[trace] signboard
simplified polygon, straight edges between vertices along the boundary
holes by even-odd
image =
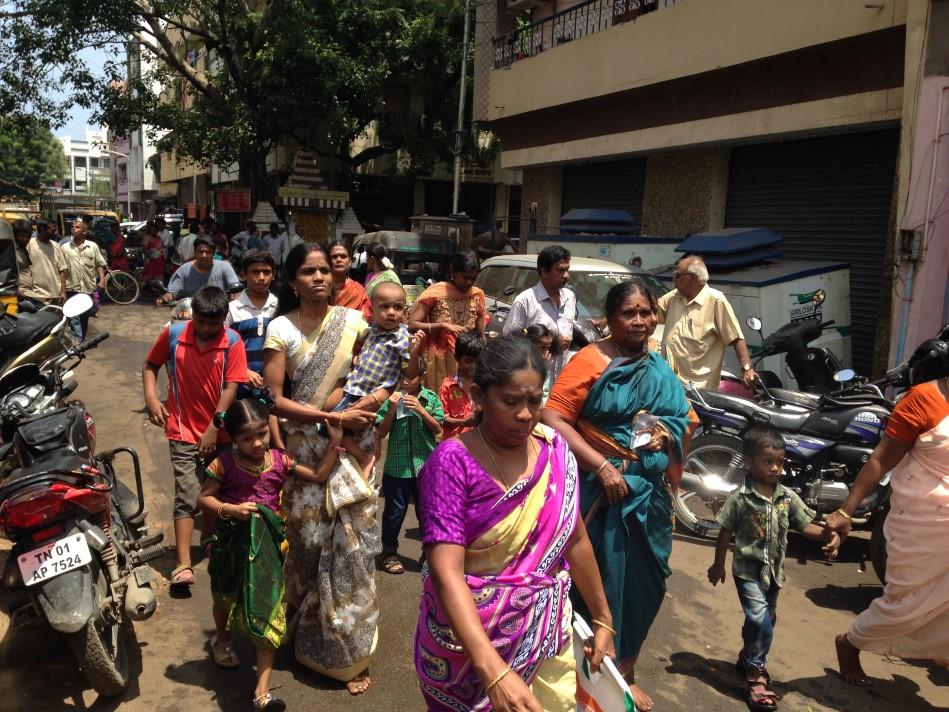
[[[350,197],[348,192],[343,192],[283,186],[278,189],[278,196],[282,198],[294,198],[316,200],[339,201],[344,201],[348,202]]]
[[[251,192],[248,190],[219,190],[216,194],[216,204],[218,212],[241,213],[247,213],[251,212]]]

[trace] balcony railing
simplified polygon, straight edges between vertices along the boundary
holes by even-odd
[[[568,9],[494,39],[495,59],[495,68],[506,67],[519,60],[531,57],[560,45],[634,19],[639,16],[682,1],[678,0],[588,0]]]

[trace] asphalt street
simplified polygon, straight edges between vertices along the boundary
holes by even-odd
[[[254,681],[252,645],[242,640],[237,649],[245,664],[238,670],[218,670],[210,660],[208,643],[213,629],[206,561],[195,566],[197,582],[188,597],[173,597],[165,580],[160,586],[158,611],[152,619],[136,624],[131,656],[133,680],[122,697],[100,700],[85,684],[61,640],[45,627],[10,628],[3,606],[0,611],[0,710],[223,710],[227,712],[250,710]],[[798,539],[792,542],[787,563],[788,580],[779,602],[779,619],[769,667],[784,710],[881,712],[949,709],[949,672],[934,665],[865,655],[863,665],[876,682],[868,691],[845,685],[835,673],[833,634],[845,630],[854,615],[881,593],[881,585],[865,562],[867,537],[859,534],[848,542],[838,563],[824,563],[817,544]],[[704,578],[713,557],[712,543],[676,535],[667,598],[648,640],[637,672],[641,685],[654,696],[657,712],[698,709],[710,712],[745,709],[742,685],[734,670],[742,617],[732,581],[713,589]],[[147,422],[141,394],[140,371],[144,356],[169,312],[144,305],[122,307],[106,304],[90,328],[112,334],[78,369],[79,397],[97,420],[98,448],[130,445],[141,454],[146,480],[146,496],[152,526],[163,525],[170,544],[172,484],[167,445],[160,430]],[[378,653],[371,669],[373,684],[367,694],[353,699],[341,685],[296,665],[290,647],[280,650],[273,679],[276,694],[286,700],[291,710],[423,710],[411,654],[420,587],[418,529],[412,519],[402,549],[407,570],[403,576],[376,573],[381,606],[381,626]],[[155,563],[164,577],[168,575],[174,559],[169,555]],[[9,598],[0,588],[0,605]]]

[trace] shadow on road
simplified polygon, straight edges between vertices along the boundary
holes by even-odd
[[[872,688],[860,688],[846,684],[835,669],[825,668],[825,674],[819,677],[799,678],[787,681],[774,680],[771,688],[783,697],[791,693],[797,693],[831,709],[847,712],[862,712],[898,706],[901,712],[921,712],[934,709],[930,703],[919,695],[920,687],[916,682],[902,675],[893,675],[893,679],[874,679]],[[707,658],[691,652],[678,652],[670,656],[666,672],[694,678],[723,695],[745,703],[744,684],[733,662]],[[944,685],[949,679],[949,673],[938,666],[924,661],[898,661],[906,664],[929,668],[930,678],[938,685]]]
[[[845,587],[832,584],[819,588],[812,588],[806,591],[805,595],[811,602],[820,607],[835,610],[847,611],[857,614],[867,609],[872,601],[881,595],[883,590],[882,586],[871,584],[862,584],[856,587]]]
[[[139,699],[141,693],[139,678],[142,672],[142,649],[148,643],[140,643],[132,628],[127,638],[127,652],[129,660],[129,683],[121,695],[107,698],[99,697],[91,690],[60,634],[55,632],[41,621],[24,626],[9,628],[0,644],[0,699],[4,700],[4,709],[26,709],[32,707],[35,700],[44,699],[43,710],[76,710],[84,712],[113,712],[126,703]],[[43,674],[35,674],[41,665]]]

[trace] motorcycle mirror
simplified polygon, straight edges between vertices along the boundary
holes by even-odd
[[[62,308],[63,314],[68,318],[75,318],[92,309],[94,305],[91,297],[87,294],[80,293],[73,296],[66,300]]]
[[[852,369],[844,369],[835,373],[833,377],[835,381],[841,383],[845,383],[851,381],[856,377],[856,372]]]
[[[749,316],[746,320],[746,324],[752,331],[760,332],[762,328],[762,323],[759,318],[753,316]]]

